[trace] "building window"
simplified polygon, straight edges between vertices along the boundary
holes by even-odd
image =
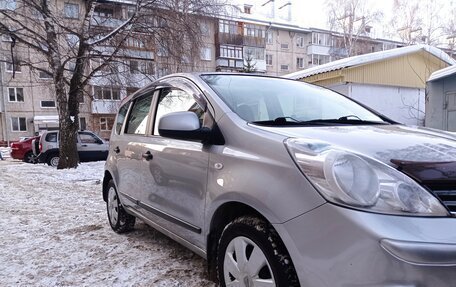
[[[112,128],[114,123],[114,119],[110,117],[101,117],[100,120],[100,130],[103,131],[111,131]]]
[[[143,49],[146,47],[145,42],[142,40],[136,37],[127,37],[125,41],[125,43],[126,47],[130,48]]]
[[[330,62],[330,57],[329,55],[325,55],[313,54],[311,55],[312,59],[312,62],[310,62],[314,65],[320,65],[325,64]]]
[[[26,118],[24,117],[12,117],[11,119],[11,123],[12,131],[18,132],[27,131]]]
[[[2,41],[7,42],[12,42],[12,38],[7,34],[2,34],[2,38],[1,36]]]
[[[209,47],[203,47],[201,50],[201,60],[210,61],[211,61],[212,57],[212,49]]]
[[[169,53],[168,54],[168,50],[167,48],[160,45],[158,48],[157,53],[158,56],[163,57],[167,57]]]
[[[289,67],[288,65],[282,65],[280,66],[282,71],[288,71]]]
[[[313,33],[312,36],[312,44],[326,46],[331,46],[331,35],[322,33]]]
[[[265,49],[263,48],[245,47],[244,54],[245,59],[249,59],[248,58],[256,60],[264,60],[265,58]]]
[[[134,60],[130,60],[129,63],[130,72],[134,74],[142,74],[153,75],[154,73],[154,69],[153,62],[149,61]]]
[[[94,12],[94,16],[97,16],[105,18],[112,18],[114,14],[114,10],[112,8],[104,7],[95,7]]]
[[[79,19],[79,6],[78,4],[70,3],[65,3],[64,6],[64,15],[66,18]]]
[[[267,33],[266,31],[266,40],[267,44],[273,44],[273,35],[272,31],[268,31]]]
[[[266,65],[271,66],[273,65],[273,55],[271,54],[266,54]]]
[[[19,88],[12,87],[8,88],[9,100],[9,102],[24,102],[24,99],[23,88]]]
[[[244,24],[244,36],[256,37],[257,38],[263,38],[263,40],[266,36],[266,32],[264,26],[257,25],[253,24]]]
[[[200,30],[202,35],[205,36],[210,36],[210,31],[209,24],[206,22],[201,22],[199,26],[200,26]]]
[[[80,130],[84,130],[88,129],[86,127],[86,119],[85,117],[81,117],[80,119],[79,117],[79,126]]]
[[[281,45],[281,49],[288,49],[289,47],[288,43],[282,43]]]
[[[52,79],[53,77],[51,73],[44,71],[39,71],[39,78],[42,79]]]
[[[304,37],[300,36],[299,35],[296,39],[296,43],[297,47],[303,48],[304,46]]]
[[[14,65],[12,60],[11,62],[11,58],[8,62],[4,63],[6,64],[6,72],[13,72],[13,71],[17,73],[18,71],[20,74],[21,70],[21,63],[20,59],[16,58],[14,60]]]
[[[51,100],[44,100],[40,102],[41,104],[41,108],[55,108],[56,106],[56,105],[55,101]]]
[[[238,26],[237,28],[237,23],[233,21],[223,20],[219,20],[219,32],[222,33],[233,34],[237,34]]]
[[[252,5],[245,4],[244,7],[244,13],[247,14],[251,14],[251,11]]]
[[[296,64],[297,63],[296,67],[299,68],[304,68],[304,58],[300,57],[298,57],[297,60]]]
[[[243,59],[242,47],[230,46],[220,46],[220,57],[228,58]]]
[[[77,35],[73,34],[66,34],[66,41],[69,46],[69,47],[74,48],[79,46],[79,37]]]
[[[120,88],[104,87],[95,86],[94,89],[94,98],[98,100],[120,100]]]
[[[16,0],[0,0],[0,10],[15,10],[16,8]]]
[[[158,77],[162,77],[168,75],[170,73],[168,68],[166,67],[161,67],[157,69],[157,75]]]

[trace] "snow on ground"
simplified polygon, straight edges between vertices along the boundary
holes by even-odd
[[[101,183],[104,162],[83,163],[77,169],[67,170],[57,170],[46,165],[34,165],[8,159],[0,163],[0,286],[193,286],[198,287],[215,286],[207,277],[205,260],[138,220],[133,232],[120,235],[112,231],[107,220],[105,204],[101,196]]]

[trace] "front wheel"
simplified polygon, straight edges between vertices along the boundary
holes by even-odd
[[[136,218],[125,211],[119,200],[115,185],[113,181],[114,180],[110,180],[107,186],[108,190],[107,203],[107,213],[109,222],[112,229],[117,233],[123,233],[132,230],[134,226]]]
[[[217,268],[218,278],[221,286],[259,286],[284,287],[299,286],[299,282],[291,259],[284,245],[276,232],[270,224],[261,219],[250,216],[243,216],[234,220],[227,225],[222,233],[219,243],[217,253]]]

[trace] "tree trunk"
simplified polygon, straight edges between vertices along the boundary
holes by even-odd
[[[60,120],[60,134],[59,157],[59,161],[57,169],[71,168],[75,168],[78,166],[79,158],[77,150],[77,137],[78,125],[68,117],[62,120],[59,116]]]
[[[47,2],[42,0],[41,5],[45,15],[44,20],[46,32],[46,38],[49,45],[47,55],[53,75],[59,118],[59,161],[57,169],[72,168],[77,168],[79,160],[77,149],[78,116],[72,116],[69,110],[69,103],[73,104],[73,102],[69,101],[64,78],[64,66],[62,63],[60,51],[57,47],[59,47],[57,33],[54,24],[48,15],[51,15]]]

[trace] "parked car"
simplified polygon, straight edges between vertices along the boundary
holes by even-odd
[[[240,74],[201,73],[171,75],[158,80],[125,99],[119,110],[110,140],[111,146],[105,167],[103,195],[111,228],[119,233],[131,230],[137,217],[207,259],[210,275],[217,274],[220,286],[453,286],[456,278],[456,137],[435,130],[401,125],[335,92],[301,82],[278,78]]]
[[[77,148],[80,162],[106,160],[108,153],[109,145],[94,133],[90,131],[79,131],[77,138]],[[38,153],[37,161],[41,163],[46,163],[51,166],[57,166],[59,161],[59,131],[46,131],[41,136],[38,148],[38,152],[36,150],[36,141],[35,144],[35,153]]]
[[[11,143],[11,151],[10,156],[14,159],[22,160],[23,161],[29,163],[35,163],[36,159],[36,157],[33,152],[32,149],[32,141],[34,140],[38,140],[39,142],[40,136],[36,136],[34,137],[28,137],[17,142],[15,142]]]

